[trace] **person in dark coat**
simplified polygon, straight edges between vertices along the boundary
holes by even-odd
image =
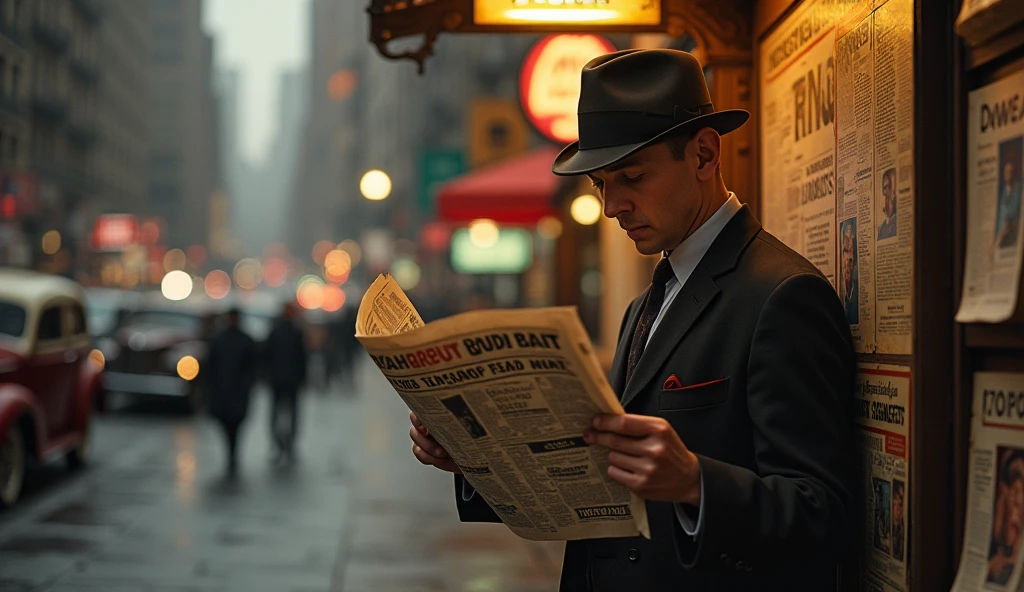
[[[250,393],[257,377],[257,353],[255,341],[239,327],[239,310],[234,308],[226,313],[227,327],[215,336],[211,343],[208,359],[202,370],[208,393],[208,411],[222,426],[228,449],[228,474],[233,477],[237,472],[237,447],[240,428],[248,412]]]
[[[283,308],[279,318],[267,339],[264,350],[265,364],[273,394],[273,401],[271,417],[271,433],[276,444],[279,458],[294,459],[294,445],[298,429],[298,393],[307,376],[307,353],[304,334],[296,321],[297,310],[293,303],[287,303]]]

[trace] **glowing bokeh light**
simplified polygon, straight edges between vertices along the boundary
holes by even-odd
[[[360,190],[363,196],[368,200],[377,201],[383,200],[389,196],[392,188],[392,183],[390,177],[384,172],[380,170],[374,169],[365,173],[360,181]]]
[[[257,260],[253,258],[243,258],[234,266],[233,275],[235,283],[240,288],[247,290],[252,290],[259,286],[263,278],[263,273],[262,264]]]
[[[595,223],[600,219],[602,212],[602,205],[599,199],[592,195],[588,194],[583,194],[574,199],[570,207],[570,212],[574,220],[582,225],[591,225]]]
[[[358,85],[358,77],[354,70],[348,69],[342,69],[334,72],[328,80],[327,88],[328,96],[332,101],[341,101],[347,99],[352,96]]]
[[[344,305],[346,297],[345,293],[340,287],[333,285],[326,285],[322,287],[321,308],[326,312],[334,312],[338,310]]]
[[[196,378],[199,373],[199,361],[194,357],[189,355],[185,355],[177,362],[176,369],[178,375],[185,380],[190,381]]]
[[[324,265],[327,254],[336,248],[333,242],[325,240],[321,240],[315,244],[312,250],[312,258],[317,265]]]
[[[296,299],[300,306],[306,309],[313,310],[322,307],[324,296],[324,286],[323,282],[319,277],[308,275],[299,280],[296,292]]]
[[[225,297],[229,294],[232,282],[230,277],[225,271],[217,269],[208,273],[204,281],[204,288],[206,292],[211,298],[219,300]]]
[[[493,220],[487,219],[477,219],[470,224],[468,229],[470,240],[477,248],[486,249],[492,247],[497,243],[499,236],[499,229],[497,225]]]
[[[48,230],[43,236],[43,252],[51,256],[60,250],[60,233],[55,230]]]
[[[166,252],[163,258],[163,267],[165,272],[169,272],[179,270],[183,270],[187,262],[186,254],[180,249],[175,248]]]
[[[362,256],[362,250],[358,243],[350,239],[347,239],[338,244],[337,248],[349,254],[351,266],[356,267],[359,263]]]
[[[421,279],[421,270],[418,264],[411,259],[405,258],[399,258],[394,261],[391,266],[390,273],[398,283],[403,290],[412,290],[418,285]]]
[[[179,270],[175,270],[164,275],[161,281],[161,292],[163,296],[169,300],[176,301],[185,299],[191,294],[193,287],[193,282],[191,277],[188,273]]]
[[[561,221],[557,218],[553,216],[546,216],[537,223],[537,233],[543,238],[550,240],[555,240],[560,237],[563,231],[563,226]]]
[[[263,283],[270,287],[279,287],[286,281],[288,273],[288,268],[286,263],[281,257],[268,257],[263,264]]]
[[[342,284],[346,282],[351,271],[351,256],[346,252],[340,249],[336,249],[329,252],[325,258],[324,267],[325,274],[329,282],[336,284]]]
[[[139,240],[142,245],[154,245],[160,240],[160,225],[154,220],[147,220],[140,226],[139,233]]]
[[[89,360],[97,366],[101,371],[105,366],[105,357],[103,353],[98,349],[92,349],[88,355]]]

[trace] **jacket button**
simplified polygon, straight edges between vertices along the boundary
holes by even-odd
[[[630,561],[637,561],[639,557],[639,553],[637,549],[629,549],[628,553],[628,557]]]

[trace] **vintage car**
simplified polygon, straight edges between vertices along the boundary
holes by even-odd
[[[193,411],[200,411],[203,403],[199,372],[206,355],[215,317],[205,305],[191,302],[174,302],[153,298],[124,315],[119,325],[110,336],[97,339],[97,345],[103,353],[106,361],[105,384],[109,392],[133,398],[168,398],[180,400],[183,407]]]
[[[0,507],[15,504],[21,493],[27,462],[44,463],[64,455],[72,467],[83,464],[88,456],[91,426],[91,416],[95,400],[102,394],[102,358],[92,348],[79,286],[68,279],[21,270],[0,269]]]

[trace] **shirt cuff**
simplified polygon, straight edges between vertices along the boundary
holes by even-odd
[[[694,508],[686,504],[677,503],[673,504],[677,519],[686,534],[690,536],[695,540],[701,531],[703,526],[704,508],[705,497],[704,492],[703,476],[701,475],[700,487],[701,491],[700,506],[696,509],[697,515],[693,517]],[[465,500],[465,483],[463,492]]]
[[[467,502],[471,501],[475,494],[475,490],[464,478],[462,481],[462,501]]]

